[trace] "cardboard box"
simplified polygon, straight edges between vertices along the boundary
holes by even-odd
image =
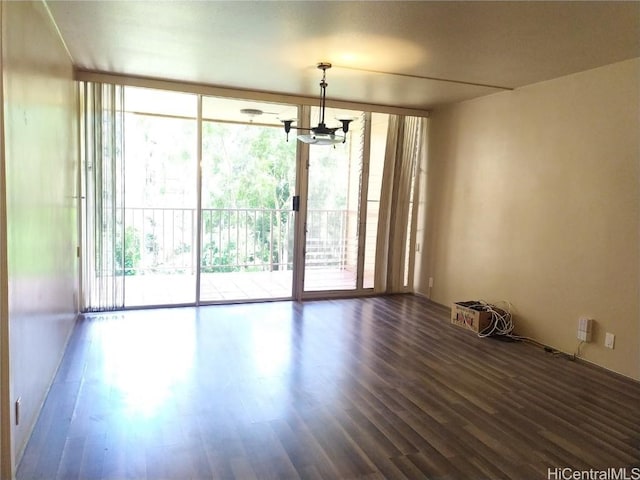
[[[468,301],[464,302],[457,302],[452,305],[451,314],[451,323],[471,330],[476,333],[481,332],[490,326],[492,319],[492,312],[480,311],[468,307],[478,304],[474,301]]]

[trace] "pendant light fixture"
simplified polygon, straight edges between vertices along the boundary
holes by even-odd
[[[351,119],[339,119],[342,125],[337,127],[326,127],[325,120],[326,88],[327,87],[326,76],[326,70],[332,67],[331,63],[322,62],[317,64],[317,68],[322,70],[322,79],[320,83],[320,117],[318,125],[312,128],[297,127],[292,125],[296,120],[283,120],[285,131],[287,135],[287,139],[292,128],[295,129],[310,132],[306,134],[297,135],[298,140],[308,144],[323,145],[331,145],[346,142],[346,137]],[[343,133],[336,133],[339,131]]]

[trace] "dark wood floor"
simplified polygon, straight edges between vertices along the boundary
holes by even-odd
[[[596,469],[640,466],[640,384],[591,366],[552,355],[530,345],[479,338],[448,323],[448,310],[417,297],[406,296],[296,303],[292,302],[138,311],[89,317],[79,322],[18,471],[18,480],[37,478],[187,479],[320,478],[547,479],[549,468]]]

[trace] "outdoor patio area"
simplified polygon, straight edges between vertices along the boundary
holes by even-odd
[[[285,271],[255,272],[202,273],[200,302],[221,302],[284,298],[290,298],[292,294],[292,270]],[[148,274],[141,275],[125,276],[125,307],[195,303],[196,279],[195,274]],[[305,291],[354,290],[357,282],[355,272],[335,269],[308,269],[305,276]]]

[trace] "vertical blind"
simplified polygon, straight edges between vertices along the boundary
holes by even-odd
[[[392,115],[389,120],[381,193],[377,238],[374,290],[379,293],[397,293],[405,291],[405,268],[409,255],[408,239],[410,223],[412,187],[414,182],[417,162],[420,156],[424,138],[424,118]]]
[[[82,246],[82,307],[84,311],[102,311],[124,308],[124,131],[124,88],[119,85],[85,82],[81,86],[82,120],[81,124],[83,173]]]

